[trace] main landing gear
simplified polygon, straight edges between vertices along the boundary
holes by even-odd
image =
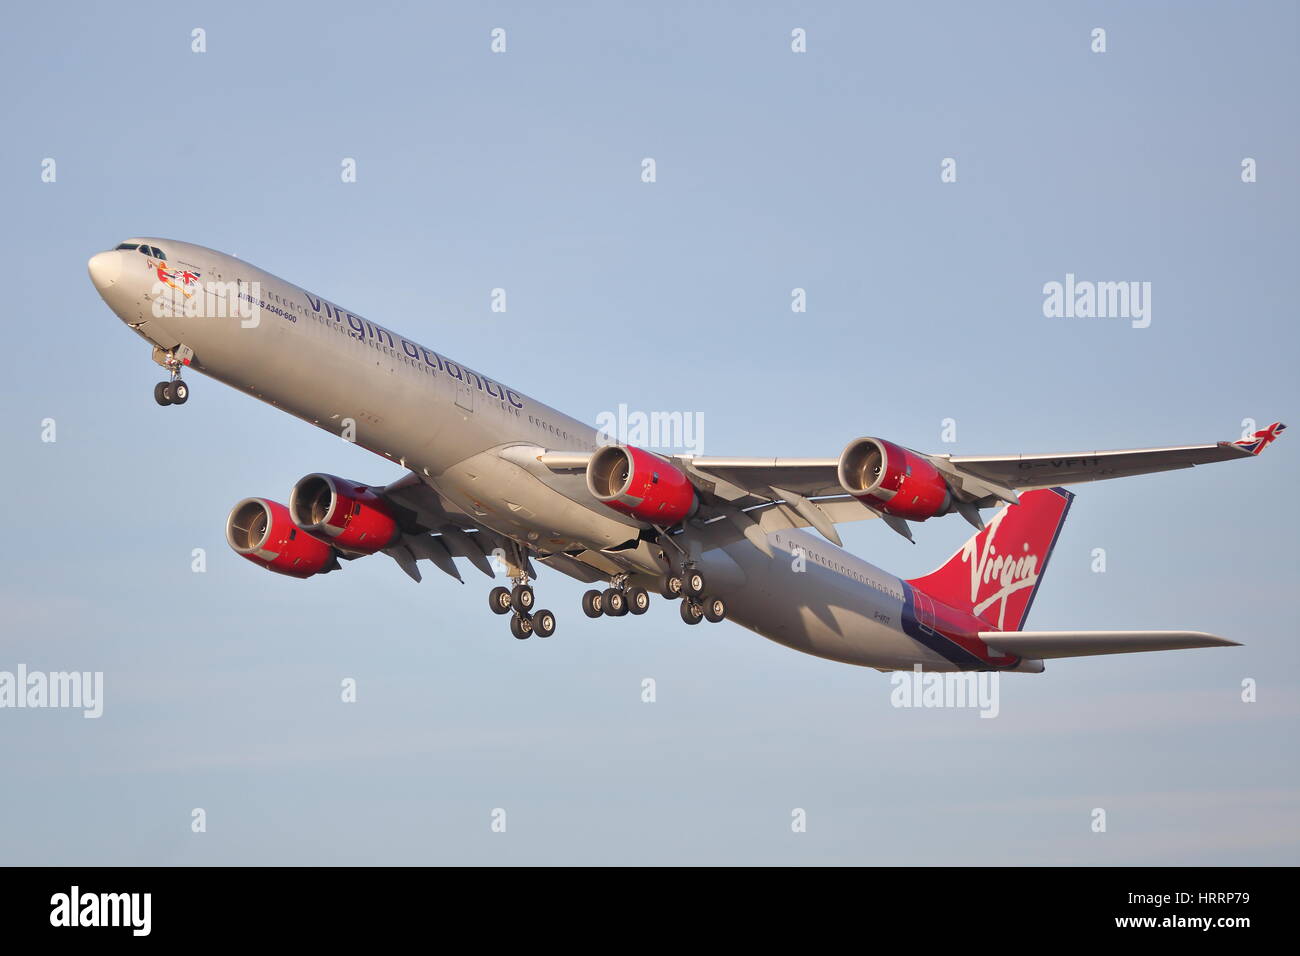
[[[511,588],[495,587],[489,592],[489,606],[495,614],[511,614],[510,631],[515,638],[523,640],[534,634],[543,638],[551,636],[556,628],[556,617],[551,611],[544,609],[533,611],[535,598],[533,590],[525,577]]]
[[[703,574],[693,567],[686,567],[681,575],[668,575],[660,584],[660,594],[668,600],[681,599],[680,614],[685,623],[693,625],[705,620],[716,623],[726,619],[726,604],[722,598],[706,595],[707,583]],[[650,594],[644,587],[626,587],[626,575],[615,577],[610,588],[603,591],[593,589],[583,593],[582,610],[590,619],[604,616],[621,617],[628,613],[643,614],[649,608]]]
[[[630,613],[634,615],[644,614],[650,606],[650,595],[646,589],[638,586],[627,587],[627,575],[619,575],[611,580],[611,587],[603,591],[594,589],[585,592],[582,598],[582,610],[589,618],[596,618],[601,616],[620,617]]]
[[[689,625],[694,625],[705,619],[714,624],[726,619],[726,604],[722,598],[707,594],[707,582],[702,572],[688,564],[679,575],[671,575],[665,578],[661,587],[661,593],[668,599],[681,598],[679,610],[683,622]]]
[[[510,631],[515,638],[523,640],[535,634],[544,638],[552,635],[556,627],[556,616],[547,609],[534,610],[535,595],[522,561],[509,564],[514,586],[492,588],[488,597],[490,609],[497,615],[510,615]],[[661,581],[659,591],[667,600],[680,599],[680,615],[685,623],[693,625],[705,620],[715,623],[725,620],[727,609],[724,599],[707,593],[707,582],[702,572],[688,564],[679,575],[669,575]],[[649,609],[651,596],[645,587],[629,585],[629,574],[619,574],[612,577],[609,588],[588,590],[583,594],[581,604],[584,614],[590,618],[642,615]]]

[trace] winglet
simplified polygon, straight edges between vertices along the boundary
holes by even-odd
[[[1255,432],[1252,437],[1239,440],[1231,443],[1256,457],[1270,444],[1277,439],[1287,426],[1280,422],[1276,422],[1263,429]]]

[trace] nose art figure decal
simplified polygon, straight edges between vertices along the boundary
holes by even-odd
[[[165,261],[149,258],[149,266],[156,269],[158,280],[166,285],[183,293],[188,298],[192,296],[201,274],[182,269],[170,269]]]

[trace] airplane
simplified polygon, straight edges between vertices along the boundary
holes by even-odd
[[[154,387],[159,406],[185,405],[190,394],[182,373],[191,368],[394,462],[406,473],[393,483],[377,485],[321,473],[308,474],[291,489],[287,504],[259,495],[236,502],[226,521],[226,537],[233,551],[268,571],[300,579],[341,570],[344,562],[382,552],[418,583],[423,561],[464,583],[457,558],[492,578],[503,567],[510,585],[490,588],[488,607],[508,619],[514,638],[549,637],[556,631],[556,614],[534,604],[535,561],[589,585],[580,605],[589,618],[645,614],[655,593],[677,603],[684,624],[729,620],[795,651],[879,670],[1043,672],[1046,659],[1232,645],[1237,642],[1197,631],[1029,631],[1023,629],[1074,496],[1065,485],[1255,457],[1286,428],[1277,422],[1241,440],[1172,447],[1046,454],[982,455],[925,454],[880,437],[858,437],[830,458],[722,457],[664,454],[621,443],[503,383],[240,259],[199,245],[139,236],[93,256],[87,265],[93,285],[113,312],[148,343],[169,378]],[[902,580],[845,551],[835,525],[872,518],[913,541],[913,525],[948,514],[962,515],[977,531],[943,566],[922,577]]]

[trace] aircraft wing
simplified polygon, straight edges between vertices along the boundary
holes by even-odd
[[[1221,646],[1241,646],[1236,642],[1204,632],[1183,631],[991,631],[978,633],[978,637],[992,648],[1005,654],[1038,660],[1060,658]]]
[[[1255,440],[1145,449],[1092,451],[1056,454],[987,456],[944,456],[954,469],[1018,491],[1187,468],[1199,465],[1250,457],[1263,448],[1275,435],[1256,447]],[[1269,428],[1279,433],[1286,427],[1278,423]]]
[[[765,458],[664,455],[687,474],[700,494],[700,518],[706,521],[725,518],[758,544],[764,532],[784,527],[812,527],[836,544],[840,543],[835,524],[880,517],[895,531],[912,539],[906,520],[879,511],[848,494],[839,481],[839,458]],[[938,469],[953,495],[955,509],[980,528],[979,509],[1018,501],[1019,491],[1166,471],[1255,456],[1279,436],[1286,426],[1276,422],[1248,438],[1197,445],[1064,453],[967,456],[916,453]],[[585,470],[590,455],[585,452],[546,451],[536,459],[554,472]]]
[[[1247,439],[1174,447],[1058,453],[978,456],[925,455],[954,482],[954,491],[971,502],[1014,500],[1014,495],[999,494],[1192,467],[1196,465],[1252,457],[1277,438],[1286,426],[1276,422]],[[715,481],[723,498],[741,491],[760,499],[771,500],[773,488],[787,490],[806,498],[845,495],[837,476],[838,459],[684,457],[678,460],[694,477]]]
[[[395,560],[401,569],[416,582],[422,580],[418,561],[427,560],[440,570],[464,583],[454,558],[463,558],[487,577],[496,577],[493,557],[503,556],[510,573],[509,563],[522,563],[531,577],[537,576],[529,557],[518,552],[510,542],[488,529],[476,526],[471,518],[453,507],[415,474],[410,472],[396,482],[376,491],[401,517],[402,535],[383,551]]]

